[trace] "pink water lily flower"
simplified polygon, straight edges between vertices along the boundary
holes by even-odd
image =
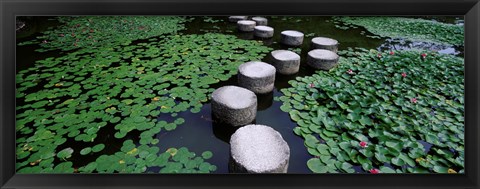
[[[401,76],[405,78],[407,75],[404,71],[401,75],[403,75]]]
[[[312,83],[310,83],[309,86],[311,88],[313,88],[315,85]]]
[[[396,53],[394,51],[390,51],[390,55],[394,55]]]
[[[350,69],[346,72],[349,74],[353,74],[354,72]]]
[[[413,103],[417,103],[417,98],[412,98],[411,101]]]
[[[364,148],[368,147],[368,143],[364,141],[361,141],[360,143],[360,147]]]
[[[380,173],[380,170],[376,169],[371,169],[368,171],[372,174],[376,174]]]
[[[377,57],[380,58],[383,56],[379,53],[378,55],[377,53]]]
[[[424,59],[427,55],[426,53],[422,53],[421,55]]]
[[[47,40],[43,40],[42,43],[48,43],[48,41]]]

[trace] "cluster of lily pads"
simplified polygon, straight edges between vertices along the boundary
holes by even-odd
[[[216,23],[224,21],[218,18],[219,17],[204,16],[203,19],[204,22],[209,23]]]
[[[156,144],[163,142],[156,137],[159,133],[172,131],[185,122],[184,118],[178,117],[178,113],[184,111],[199,112],[203,103],[209,100],[208,95],[214,90],[211,85],[228,79],[237,73],[237,67],[242,63],[263,58],[272,49],[263,46],[261,42],[242,40],[231,35],[215,34],[191,35],[165,35],[134,43],[128,36],[117,38],[113,35],[107,38],[108,31],[101,36],[105,41],[112,40],[125,39],[125,43],[81,48],[60,57],[37,61],[35,66],[18,72],[16,77],[17,87],[16,95],[17,99],[17,163],[16,168],[19,173],[67,172],[130,173],[145,172],[157,166],[162,173],[212,172],[217,167],[206,162],[213,154],[207,151],[198,156],[184,147],[179,148],[159,149]],[[172,32],[183,26],[168,27],[182,22],[181,18],[171,17],[172,21],[156,23],[166,29],[156,34]],[[115,140],[123,141],[119,148],[108,144],[108,137],[96,135],[103,130],[114,130],[112,134]],[[79,22],[90,22],[90,17],[80,17],[78,21],[67,22],[69,28]],[[64,32],[64,26],[46,33],[49,35]],[[90,163],[83,165],[78,164],[78,159],[94,159]],[[64,46],[52,45],[43,48],[54,48],[71,49]],[[130,133],[139,133],[139,140],[131,139]],[[155,19],[146,17],[149,22]]]
[[[82,16],[76,17],[69,16],[56,18],[62,24],[54,29],[43,32],[37,39],[20,43],[17,45],[23,45],[38,44],[41,46],[35,51],[43,52],[51,50],[58,50],[67,51],[75,49],[88,47],[89,48],[110,46],[114,46],[120,44],[128,43],[134,40],[145,39],[156,36],[173,33],[185,29],[184,23],[190,20],[184,17],[162,16]]]
[[[314,75],[306,77],[298,77],[288,83],[292,86],[281,90],[284,95],[276,99],[283,102],[282,111],[288,112],[292,120],[298,124],[293,131],[305,139],[305,146],[313,157],[306,164],[315,173],[357,172],[354,167],[362,168],[364,172],[379,173],[464,173],[464,58],[427,51],[401,51],[381,52],[359,48],[340,51],[341,58],[338,67],[329,71],[317,71]]]
[[[356,28],[358,26],[363,27],[370,32],[381,37],[404,38],[414,41],[424,41],[445,44],[449,44],[461,46],[464,45],[464,31],[463,26],[443,23],[421,19],[394,17],[332,17],[336,27],[342,29]],[[376,36],[369,36],[372,37]]]

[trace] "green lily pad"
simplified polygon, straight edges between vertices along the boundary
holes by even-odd
[[[101,151],[105,148],[105,145],[103,144],[98,144],[94,146],[93,146],[91,150],[91,151],[95,153]]]
[[[81,156],[82,155],[86,155],[89,154],[92,150],[92,148],[91,147],[87,147],[83,149],[80,151]]]
[[[74,151],[72,148],[66,148],[57,153],[57,157],[62,159],[66,159],[71,157],[71,156]]]
[[[213,155],[214,154],[210,151],[206,151],[202,153],[202,157],[205,159],[210,159]]]

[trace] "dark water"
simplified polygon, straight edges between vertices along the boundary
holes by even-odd
[[[255,123],[270,126],[279,132],[287,142],[291,151],[289,167],[289,173],[312,173],[306,166],[306,161],[313,157],[305,149],[303,139],[293,133],[293,129],[297,124],[290,119],[288,114],[280,110],[281,102],[273,101],[274,97],[281,96],[280,89],[289,87],[288,81],[298,76],[305,76],[312,75],[313,71],[307,67],[305,61],[306,55],[310,48],[310,42],[313,37],[321,36],[333,38],[339,41],[341,50],[351,47],[358,47],[383,50],[392,49],[401,49],[420,48],[437,50],[442,53],[460,55],[463,51],[460,47],[444,46],[437,46],[430,44],[418,44],[400,39],[374,39],[365,37],[372,34],[362,29],[341,30],[336,28],[332,22],[328,22],[330,17],[269,17],[268,25],[276,29],[273,39],[263,40],[266,45],[276,50],[290,48],[277,43],[280,39],[280,32],[286,30],[295,30],[303,32],[306,36],[301,47],[301,67],[299,73],[287,76],[276,74],[275,89],[271,94],[258,96],[258,110]],[[212,151],[214,156],[207,161],[217,166],[215,173],[228,173],[228,165],[230,149],[229,139],[234,130],[219,124],[212,119],[210,102],[204,104],[199,114],[188,111],[179,113],[177,117],[185,118],[185,123],[178,126],[174,131],[158,133],[155,137],[161,141],[157,146],[162,150],[173,147],[186,147],[198,155],[205,151]],[[193,21],[186,24],[187,30],[180,32],[184,34],[200,34],[211,32],[231,34],[243,39],[256,40],[251,33],[241,33],[237,32],[235,23],[229,23],[226,17],[212,17],[223,21],[215,23],[205,23],[203,17],[197,17]],[[44,53],[33,52],[38,46],[17,46],[17,71],[33,66],[34,60],[40,60],[49,57],[61,56],[62,52],[56,51]],[[124,139],[120,140],[113,137],[115,131],[112,125],[100,130],[99,136],[105,140],[100,142],[107,144],[106,154],[114,154],[121,146],[123,140],[129,139],[138,139],[139,133],[132,132]],[[17,42],[33,39],[42,31],[48,28],[38,26],[34,27],[29,24],[42,25],[54,25],[59,24],[47,18],[34,18],[34,20],[27,23],[28,34],[21,32],[17,37]],[[97,157],[80,157],[73,156],[74,165],[81,166],[95,160]],[[216,84],[212,88],[217,88],[227,85],[236,85],[236,76],[233,76],[230,80]],[[60,146],[70,147],[84,146],[72,140]],[[159,172],[157,168],[152,168],[146,171]],[[362,172],[361,167],[355,167],[358,172]],[[268,56],[261,61],[269,62]]]

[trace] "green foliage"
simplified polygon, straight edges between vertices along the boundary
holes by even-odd
[[[213,23],[222,22],[223,20],[218,17],[216,17],[204,16],[203,19],[204,22],[209,23]]]
[[[56,147],[64,143],[67,138],[86,144],[83,148],[75,149],[80,155],[97,156],[109,147],[102,144],[95,146],[91,145],[98,140],[97,132],[106,127],[115,129],[114,138],[121,139],[134,130],[140,132],[140,145],[154,145],[163,142],[153,137],[157,134],[173,130],[186,121],[181,117],[168,122],[161,118],[173,117],[180,112],[187,111],[198,112],[213,90],[210,85],[227,80],[237,72],[237,67],[242,63],[263,58],[271,49],[264,46],[260,42],[237,39],[235,36],[218,34],[206,34],[204,35],[173,35],[166,37],[155,38],[146,43],[110,46],[94,48],[83,48],[60,57],[37,61],[35,66],[17,73],[17,99],[22,105],[17,107],[17,133],[21,135],[17,140],[17,170],[24,172],[41,171],[45,169],[31,169],[26,167],[29,163],[52,161],[56,158],[48,154],[57,153]],[[108,171],[101,162],[84,168],[84,172],[96,170]],[[212,165],[203,165],[200,172],[213,171]],[[177,165],[166,168],[165,172],[175,172]],[[57,158],[68,159],[69,155],[63,153]],[[137,172],[144,168],[135,166],[139,169],[125,171]],[[203,158],[207,159],[212,156],[207,152]],[[147,160],[153,160],[153,155]],[[48,169],[55,167],[44,167]]]
[[[298,135],[303,137],[309,153],[317,157],[310,159],[307,165],[314,172],[351,172],[350,165],[360,166],[366,171],[376,168],[383,172],[445,172],[450,168],[454,171],[464,171],[464,59],[448,55],[441,55],[434,52],[400,51],[392,53],[386,52],[368,51],[364,49],[351,50],[338,52],[341,56],[339,66],[328,72],[318,70],[313,76],[299,77],[289,82],[292,87],[282,89],[283,96],[277,98],[283,102],[282,111],[289,112],[291,119],[299,124],[293,131]],[[432,144],[431,148],[428,152],[420,142]],[[390,164],[395,170],[382,166]],[[426,55],[424,59],[420,58],[422,53]],[[335,164],[336,168],[327,166]],[[329,159],[330,155],[337,159]],[[366,145],[361,145],[362,140]]]
[[[40,44],[40,48],[36,50],[42,52],[52,50],[60,50],[67,51],[80,48],[99,48],[109,46],[113,47],[119,44],[127,44],[138,39],[145,39],[156,36],[174,33],[185,28],[184,24],[187,20],[183,17],[163,16],[83,16],[75,17],[69,16],[67,17],[57,17],[58,21],[63,24],[55,29],[44,32],[37,39],[19,44],[19,45]]]
[[[419,19],[395,17],[385,17],[334,17],[334,19],[337,23],[342,22],[345,26],[336,25],[337,28],[350,28],[354,26],[359,26],[363,27],[373,34],[383,37],[404,38],[416,41],[425,41],[439,43],[443,44],[464,45],[464,30],[463,26],[436,22],[427,20]],[[377,38],[374,36],[367,36],[370,37]]]
[[[97,158],[96,161],[78,169],[80,173],[89,173],[93,172],[102,173],[142,173],[146,172],[148,168],[160,168],[160,173],[208,173],[216,170],[216,166],[210,164],[201,157],[197,157],[193,152],[188,151],[188,149],[184,147],[177,149],[173,148],[167,149],[165,152],[159,153],[159,147],[150,147],[146,145],[141,145],[137,147],[130,141],[125,141],[122,151],[116,153],[112,155],[102,155]],[[170,152],[175,151],[175,154]]]

